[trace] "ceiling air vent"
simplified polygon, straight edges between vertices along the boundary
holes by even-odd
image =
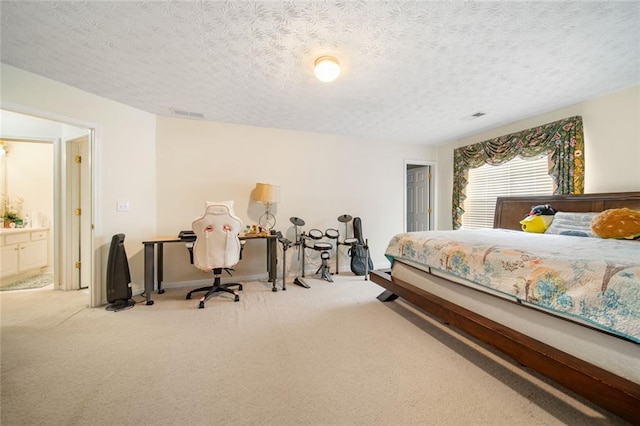
[[[191,118],[204,119],[204,115],[201,113],[193,112],[182,110],[171,108],[170,109],[170,110],[173,115],[187,118]]]
[[[472,115],[461,118],[461,120],[465,121],[469,121],[483,116],[487,114],[482,112],[481,112],[477,112],[473,114]]]

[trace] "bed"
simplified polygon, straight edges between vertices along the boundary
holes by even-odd
[[[401,297],[447,323],[498,349],[522,364],[543,374],[569,389],[633,423],[640,423],[640,322],[640,289],[640,240],[625,241],[561,235],[522,233],[520,222],[534,205],[548,204],[560,212],[595,212],[624,207],[640,211],[640,192],[627,192],[571,196],[501,197],[497,202],[493,230],[463,231],[434,231],[398,234],[389,243],[386,253],[392,264],[391,270],[372,271],[370,279],[386,289],[377,299],[387,303]],[[561,271],[563,261],[567,270]]]

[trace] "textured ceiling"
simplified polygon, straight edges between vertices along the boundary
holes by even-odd
[[[206,120],[373,138],[412,143],[438,144],[640,83],[640,1],[617,2],[585,1],[514,2],[410,1],[293,1],[207,1],[201,2],[115,1],[1,1],[1,54],[2,62],[159,115],[171,115],[171,108],[202,114]],[[333,54],[345,65],[341,77],[333,83],[321,83],[312,76],[313,60],[323,54]],[[480,118],[468,119],[476,112],[487,113]]]

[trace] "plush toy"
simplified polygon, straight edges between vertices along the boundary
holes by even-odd
[[[544,204],[546,205],[541,205],[533,206],[529,214],[531,216],[536,215],[540,215],[551,216],[555,215],[555,210],[548,204]]]
[[[548,225],[542,216],[527,216],[526,218],[519,222],[523,231],[531,233],[544,233],[548,227]]]
[[[550,205],[546,204],[542,205],[533,206],[528,216],[519,222],[523,231],[533,233],[544,233],[553,220],[553,215],[556,213]]]
[[[591,222],[592,231],[598,236],[604,238],[629,239],[634,239],[640,236],[640,212],[626,208],[613,209],[605,210],[594,217]]]

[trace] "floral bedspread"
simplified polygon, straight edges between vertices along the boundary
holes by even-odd
[[[462,278],[549,310],[566,316],[579,318],[611,332],[640,343],[640,241],[617,240],[531,233],[499,229],[479,230],[432,231],[397,234],[390,242],[385,254],[393,264],[394,259],[412,261]]]

